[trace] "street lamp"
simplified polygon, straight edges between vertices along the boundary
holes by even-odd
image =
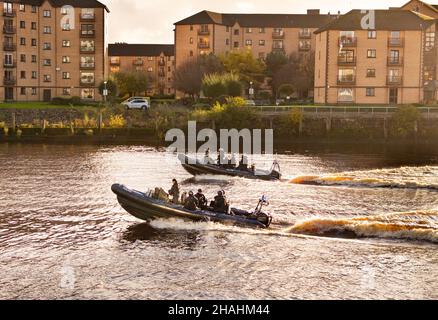
[[[250,84],[249,93],[250,98],[253,98],[255,91],[253,87],[253,83],[251,80]]]

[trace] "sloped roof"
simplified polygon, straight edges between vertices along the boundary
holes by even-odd
[[[51,5],[55,7],[61,7],[65,5],[69,5],[74,7],[85,8],[104,8],[109,12],[107,6],[99,1],[95,0],[48,0]],[[36,6],[40,6],[46,1],[44,0],[10,0],[10,2],[23,4],[27,4]]]
[[[113,44],[109,44],[108,49],[108,56],[131,56],[135,57],[146,56],[160,56],[162,52],[166,56],[174,56],[175,49],[174,45],[166,44],[136,44],[118,43]]]
[[[208,24],[217,24],[229,26],[233,26],[237,23],[242,27],[279,27],[290,28],[294,27],[303,28],[318,28],[323,26],[333,20],[335,16],[316,14],[237,14],[217,13],[209,11],[201,11],[201,12],[175,23],[175,25],[185,25]]]
[[[428,16],[419,14],[411,11],[399,9],[392,9],[390,10],[374,10],[375,14],[375,30],[401,31],[402,30],[421,30],[436,20]],[[337,30],[346,31],[359,30],[363,29],[361,25],[362,20],[365,15],[361,10],[353,10],[339,17],[323,27],[314,32],[316,33],[320,33],[327,30]]]

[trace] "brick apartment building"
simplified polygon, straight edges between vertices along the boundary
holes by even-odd
[[[0,101],[48,101],[55,97],[67,97],[78,96],[83,99],[94,100],[101,99],[96,88],[105,77],[106,61],[105,24],[106,15],[109,11],[105,5],[95,0],[78,0],[74,1],[52,0],[22,0],[18,1],[1,2],[2,13],[0,18],[3,29],[3,62],[0,66],[2,78],[0,84]]]
[[[147,72],[150,78],[150,87],[147,93],[149,95],[174,95],[175,91],[173,84],[173,74],[175,67],[175,45],[149,44],[135,44],[117,43],[115,44],[110,44],[108,49],[110,74],[121,72],[140,71]]]
[[[177,67],[192,57],[211,53],[220,54],[235,50],[246,48],[251,49],[255,57],[263,59],[272,51],[281,51],[287,54],[296,53],[305,54],[315,50],[315,36],[313,32],[322,27],[332,20],[334,16],[320,14],[319,10],[308,10],[307,14],[226,14],[207,11],[202,11],[175,24],[175,58]]]
[[[436,33],[437,23],[435,18],[408,9],[418,9],[419,1],[411,1],[403,9],[374,10],[375,26],[371,28],[364,26],[364,16],[370,12],[361,12],[361,10],[353,10],[342,16],[316,31],[315,97],[315,103],[329,104],[408,104],[436,100],[437,59],[436,40]],[[430,5],[421,7],[429,13]]]

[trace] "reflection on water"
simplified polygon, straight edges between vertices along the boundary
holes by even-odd
[[[304,147],[278,157],[287,180],[283,182],[254,181],[237,178],[204,176],[193,178],[164,154],[145,147],[122,147],[15,145],[1,144],[0,149],[0,232],[0,298],[40,298],[73,299],[96,298],[144,299],[201,298],[255,299],[276,298],[290,299],[359,298],[438,298],[438,256],[433,238],[437,231],[438,191],[423,186],[437,185],[438,163],[436,155],[423,152],[416,155],[410,150],[395,152],[382,151],[366,153],[349,149],[344,152],[310,148],[309,153]],[[194,190],[201,187],[210,198],[220,189],[224,189],[235,207],[253,210],[260,195],[267,194],[271,204],[268,208],[275,217],[273,230],[251,230],[208,223],[191,223],[179,221],[156,221],[151,224],[144,224],[127,214],[118,204],[110,189],[112,183],[122,183],[142,191],[158,186],[168,190],[172,178],[178,178],[184,190]],[[344,183],[316,185],[287,183],[292,179],[305,176],[322,177],[340,176],[360,180],[361,184]],[[363,183],[365,179],[380,179],[396,184],[408,183],[411,188],[381,188],[376,185]],[[320,234],[353,239],[320,238]],[[292,233],[309,234],[313,236],[299,236]]]

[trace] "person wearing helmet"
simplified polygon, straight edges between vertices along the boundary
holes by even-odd
[[[184,206],[185,209],[192,211],[196,211],[198,207],[198,201],[196,197],[195,197],[193,192],[191,191],[190,190],[188,197],[185,201]]]
[[[214,199],[214,205],[213,210],[214,212],[223,213],[227,213],[228,209],[227,201],[223,191],[219,191],[217,196]]]
[[[173,184],[172,187],[169,191],[169,195],[172,196],[172,201],[174,204],[178,204],[180,195],[180,191],[178,183],[176,179],[174,179],[172,180]]]
[[[195,196],[198,201],[198,206],[201,210],[205,210],[207,208],[207,204],[208,202],[204,194],[203,193],[202,189],[199,189],[197,194]]]

